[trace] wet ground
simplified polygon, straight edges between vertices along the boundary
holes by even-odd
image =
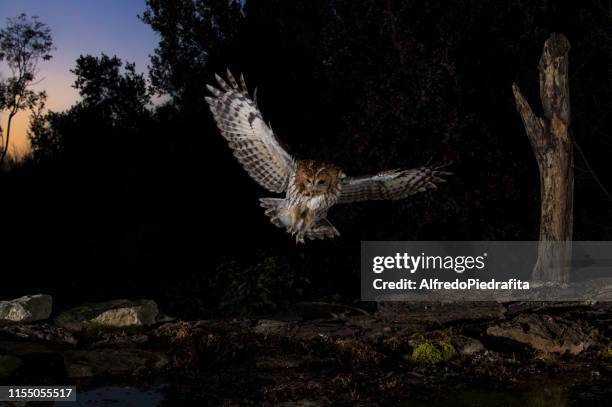
[[[319,303],[298,319],[262,319],[175,321],[128,329],[87,331],[71,336],[60,328],[45,324],[0,327],[0,354],[4,353],[4,372],[0,369],[0,385],[77,385],[77,402],[64,405],[106,406],[241,405],[288,406],[365,406],[392,405],[409,407],[456,406],[497,406],[544,407],[553,406],[612,405],[612,307],[572,305],[544,307],[540,304],[480,305],[460,308],[456,306],[388,310],[375,315],[339,313],[336,304],[326,316]]]
[[[385,404],[406,407],[456,406],[461,407],[553,407],[593,405],[598,406],[609,406],[612,399],[612,388],[603,385],[592,385],[588,386],[572,384],[573,378],[544,378],[534,379],[533,383],[516,387],[484,386],[478,384],[445,388],[429,388],[428,392],[423,389],[414,393],[413,398],[393,402],[388,400]],[[96,385],[92,383],[78,390],[78,403],[58,402],[54,406],[73,406],[77,405],[92,406],[159,406],[182,405],[190,402],[202,405],[214,405],[216,397],[211,394],[207,396],[207,387],[194,383],[144,385],[135,382],[131,385],[109,384]],[[331,405],[336,403],[326,400],[304,398],[285,405],[305,406],[314,405]],[[260,394],[254,394],[252,400],[244,393],[244,399],[231,401],[226,405],[257,404],[261,401]],[[355,400],[355,404],[376,405],[375,400],[364,401]]]

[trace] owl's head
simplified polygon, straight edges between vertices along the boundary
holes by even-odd
[[[332,164],[322,163],[310,160],[300,161],[297,169],[295,181],[297,189],[301,193],[313,196],[323,194],[334,193],[338,191],[340,181],[345,175],[340,169]]]

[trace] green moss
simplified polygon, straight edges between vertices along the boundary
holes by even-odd
[[[5,355],[0,355],[0,378],[8,377],[16,370],[21,366],[21,360],[15,356]]]
[[[515,355],[514,355],[510,358],[504,358],[503,361],[505,364],[510,365],[517,365],[521,363],[516,359]]]
[[[447,361],[456,355],[456,350],[450,343],[444,342],[440,343],[439,347],[427,342],[423,342],[414,348],[412,354],[408,359],[412,362],[422,365],[432,365]]]
[[[610,347],[606,349],[601,351],[600,354],[601,358],[609,360],[612,359],[612,347]]]
[[[443,361],[447,361],[449,360],[456,355],[456,351],[452,344],[451,344],[447,342],[441,342],[440,345]]]

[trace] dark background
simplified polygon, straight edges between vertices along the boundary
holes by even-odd
[[[539,111],[537,65],[544,41],[552,31],[564,33],[571,43],[570,76],[573,134],[603,185],[612,185],[609,161],[612,146],[612,12],[607,2],[466,0],[454,1],[329,0],[228,2],[224,0],[149,1],[141,16],[162,38],[148,70],[151,87],[119,56],[84,56],[74,63],[75,84],[83,99],[68,111],[51,113],[34,120],[31,132],[33,151],[22,163],[0,174],[0,295],[5,297],[42,292],[52,294],[58,306],[121,297],[156,299],[165,312],[183,317],[208,317],[273,313],[299,300],[356,301],[359,295],[359,253],[361,240],[535,240],[538,236],[539,189],[537,167],[510,91],[516,80],[535,110]],[[454,176],[436,192],[423,194],[402,202],[376,202],[333,207],[329,217],[342,234],[339,239],[296,246],[288,235],[271,225],[258,204],[258,197],[273,196],[253,182],[237,163],[217,131],[204,101],[205,84],[228,67],[236,74],[243,72],[250,87],[258,87],[258,101],[265,117],[296,157],[334,161],[352,175],[452,160]],[[611,240],[612,204],[576,155],[575,240]],[[163,103],[149,104],[153,94],[162,95]]]

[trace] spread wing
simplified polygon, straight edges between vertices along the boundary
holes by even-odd
[[[395,170],[387,171],[374,175],[358,177],[349,177],[345,178],[342,184],[338,203],[347,203],[371,200],[397,200],[406,198],[411,195],[431,189],[436,189],[436,183],[441,183],[446,181],[441,177],[452,174],[441,170],[442,166],[422,166],[424,167],[406,170]]]
[[[220,89],[207,85],[208,90],[215,96],[206,98],[219,130],[228,143],[234,155],[253,179],[270,191],[279,193],[286,190],[291,175],[294,171],[295,161],[281,145],[270,127],[266,125],[254,99],[249,94],[243,76],[240,76],[240,85],[228,70],[227,75],[228,83],[219,76],[215,75]]]

